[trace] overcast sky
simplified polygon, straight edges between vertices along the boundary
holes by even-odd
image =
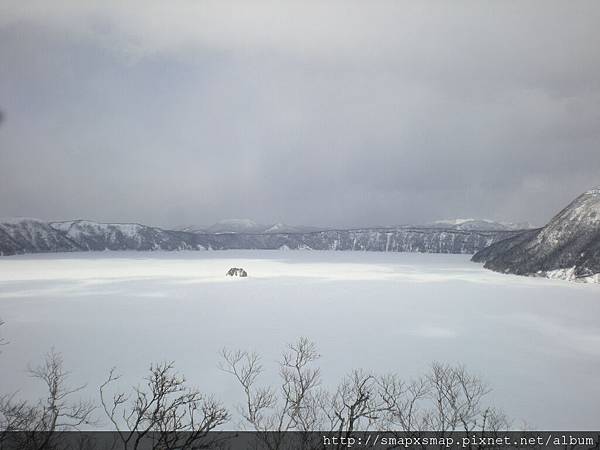
[[[443,218],[474,217],[542,224],[576,195],[600,183],[600,1],[526,2],[280,1],[94,1],[0,1],[0,108],[4,118],[0,127],[0,216],[25,216],[52,219],[86,218],[103,221],[131,221],[168,226],[187,224],[207,225],[223,218],[250,218],[259,222],[343,226],[384,225],[424,222]]]

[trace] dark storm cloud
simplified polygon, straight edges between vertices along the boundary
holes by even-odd
[[[124,2],[41,3],[5,2],[0,11],[0,107],[8,118],[0,129],[0,216],[34,216],[51,219],[83,217],[107,221],[136,221],[167,225],[187,223],[208,224],[224,217],[249,217],[258,221],[345,226],[408,223],[463,216],[542,223],[578,193],[600,183],[600,29],[600,8],[596,2],[473,2],[433,3],[411,2],[183,2]]]

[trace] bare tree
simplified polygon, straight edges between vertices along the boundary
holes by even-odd
[[[288,346],[280,363],[280,384],[279,388],[258,386],[257,381],[263,370],[258,354],[242,351],[223,351],[221,369],[233,375],[241,385],[245,395],[245,404],[240,409],[243,419],[255,430],[265,432],[327,430],[341,437],[348,437],[352,432],[376,429],[418,432],[429,431],[463,431],[468,432],[505,429],[510,425],[506,416],[499,411],[484,404],[485,398],[490,391],[489,386],[478,377],[469,373],[463,366],[453,366],[434,363],[429,374],[407,382],[395,374],[377,376],[363,370],[355,370],[345,377],[335,390],[331,391],[322,388],[320,370],[312,365],[319,357],[315,345],[302,337],[297,343]],[[280,448],[280,444],[272,438],[270,448]]]
[[[425,417],[427,417],[427,404],[429,400],[430,390],[430,386],[426,377],[420,377],[409,382],[404,381],[396,374],[389,374],[379,378],[379,394],[385,406],[386,413],[383,417],[381,424],[383,430],[414,431],[422,431],[425,427]]]
[[[95,406],[92,402],[74,398],[77,393],[84,389],[85,384],[71,389],[68,385],[69,372],[65,371],[62,355],[52,350],[46,355],[43,365],[29,369],[30,375],[44,383],[47,389],[47,397],[32,404],[27,401],[16,399],[16,394],[6,395],[0,398],[0,427],[3,431],[2,438],[6,438],[9,432],[19,431],[14,435],[21,441],[17,444],[33,449],[52,448],[53,444],[61,433],[65,431],[78,430],[83,426],[93,424],[92,416]]]
[[[389,407],[385,402],[380,392],[380,383],[375,376],[365,371],[357,370],[348,375],[334,391],[330,392],[321,387],[321,372],[314,364],[320,356],[314,343],[305,338],[300,338],[296,343],[288,345],[279,364],[279,374],[280,384],[276,387],[260,387],[257,382],[263,371],[259,356],[254,352],[222,350],[223,361],[220,366],[222,370],[233,375],[241,386],[245,396],[244,405],[240,407],[240,414],[250,427],[259,432],[259,438],[267,448],[272,450],[289,447],[290,443],[286,441],[285,431],[303,431],[328,430],[342,437],[347,437],[355,431],[373,428],[388,412]],[[314,442],[294,442],[304,448],[322,445]],[[306,434],[306,439],[312,438]]]
[[[279,364],[280,370],[279,374],[281,382],[277,389],[273,387],[263,388],[257,385],[257,379],[263,371],[259,356],[255,353],[240,350],[236,351],[223,350],[220,368],[224,371],[233,375],[241,386],[245,397],[244,405],[239,408],[240,415],[254,430],[259,432],[258,436],[266,447],[273,450],[288,446],[283,431],[308,431],[319,429],[323,422],[322,407],[323,392],[319,389],[320,381],[320,370],[312,366],[320,357],[314,343],[305,338],[300,338],[296,343],[288,345]]]
[[[350,434],[356,430],[367,430],[372,428],[374,424],[381,420],[386,406],[379,395],[377,378],[370,373],[362,370],[355,370],[343,379],[333,395],[327,395],[324,405],[324,413],[328,417],[331,430],[336,432],[341,436]]]
[[[282,382],[283,406],[281,410],[285,413],[279,424],[280,429],[295,429],[303,431],[314,430],[320,419],[314,410],[315,402],[314,392],[316,393],[321,381],[319,368],[311,367],[312,363],[318,360],[320,356],[314,343],[305,338],[300,338],[297,343],[289,345],[287,350],[283,354],[282,360],[280,364],[280,375]]]
[[[238,350],[234,352],[224,349],[222,355],[224,361],[219,364],[220,369],[233,375],[240,384],[243,390],[245,398],[245,403],[243,407],[238,408],[240,415],[257,431],[268,429],[271,425],[267,414],[269,409],[274,406],[276,399],[275,394],[271,388],[264,389],[256,386],[257,379],[263,370],[259,356],[255,353],[250,353],[246,351]]]
[[[434,405],[427,418],[428,428],[438,431],[461,431],[470,432],[483,426],[488,410],[482,406],[482,399],[490,392],[490,388],[478,377],[467,372],[463,365],[454,367],[446,364],[434,363],[428,378],[431,389],[431,399]]]
[[[321,448],[322,444],[309,434],[294,435],[291,443],[288,431],[327,431],[340,438],[347,438],[354,433],[371,430],[397,430],[419,434],[428,431],[460,431],[471,433],[509,429],[510,423],[503,413],[487,405],[485,401],[490,389],[482,379],[470,373],[462,366],[434,363],[427,375],[406,382],[396,374],[380,376],[361,370],[354,370],[331,391],[322,386],[321,373],[316,364],[320,356],[314,343],[302,337],[297,342],[286,347],[279,362],[279,383],[275,386],[261,387],[258,382],[263,370],[260,358],[255,352],[223,350],[220,368],[233,376],[242,387],[244,402],[239,410],[244,423],[257,432],[262,445],[271,450],[286,448]],[[173,363],[152,364],[144,383],[124,393],[112,388],[120,378],[113,368],[99,389],[102,408],[117,434],[123,449],[137,449],[141,446],[165,449],[207,448],[215,445],[214,440],[207,439],[208,433],[229,420],[229,414],[221,403],[186,384],[186,379],[175,371]],[[41,366],[29,370],[31,376],[44,382],[48,392],[47,398],[34,403],[16,399],[16,394],[0,397],[0,442],[11,431],[21,431],[16,448],[40,449],[54,447],[58,433],[92,424],[93,403],[72,398],[86,386],[70,388],[61,355],[51,350]]]
[[[187,386],[185,378],[174,371],[173,363],[163,363],[150,366],[149,374],[145,379],[145,386],[133,387],[129,394],[117,392],[108,399],[107,388],[121,377],[112,368],[107,379],[100,387],[101,404],[105,413],[117,432],[124,449],[137,449],[146,438],[154,441],[154,447],[166,449],[177,448],[203,448],[200,441],[207,436],[208,432],[225,423],[230,418],[227,410],[218,402],[211,397],[203,395],[199,390]]]

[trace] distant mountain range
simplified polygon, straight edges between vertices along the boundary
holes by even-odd
[[[484,263],[484,267],[498,272],[532,276],[540,276],[590,282],[600,282],[600,189],[592,189],[581,195],[559,213],[544,227],[527,231],[498,242],[480,251],[473,256],[473,261]]]
[[[26,218],[0,220],[0,256],[27,253],[119,250],[196,250],[263,249],[347,250],[405,252],[474,254],[472,261],[483,262],[486,268],[504,273],[596,282],[600,282],[600,189],[593,189],[581,195],[542,228],[533,228],[528,224],[513,224],[474,219],[455,219],[438,221],[419,226],[374,227],[353,229],[321,229],[280,224],[265,225],[246,219],[232,219],[221,221],[205,229],[191,226],[170,230],[133,223],[101,223],[85,220],[50,222]]]
[[[498,222],[485,219],[453,219],[449,220],[441,220],[429,223],[425,226],[436,228],[449,228],[459,230],[487,230],[491,231],[502,230],[508,231],[523,230],[534,228],[531,224],[525,222],[521,223]]]
[[[195,225],[191,225],[176,227],[175,230],[199,233],[305,233],[311,232],[331,230],[331,227],[322,227],[290,225],[281,223],[269,224],[261,224],[249,219],[224,219],[208,227],[200,227]],[[516,223],[500,222],[484,219],[448,219],[431,222],[416,226],[419,228],[432,228],[458,230],[481,231],[508,231],[523,230],[533,228],[529,223]],[[397,225],[395,226],[385,226],[369,227],[367,228],[380,229],[415,228],[414,225]]]
[[[260,224],[250,219],[226,219],[204,228],[192,225],[175,228],[179,231],[188,231],[198,233],[297,233],[323,230],[324,228],[304,226],[293,226],[281,223],[272,224],[270,225]]]
[[[518,231],[496,230],[465,230],[449,227],[414,227],[406,226],[390,228],[381,227],[344,230],[306,230],[302,228],[276,225],[256,227],[247,221],[227,221],[226,226],[221,223],[206,230],[187,229],[169,230],[137,224],[103,223],[81,220],[48,223],[35,219],[14,219],[0,222],[0,255],[43,252],[124,250],[162,250],[287,249],[345,250],[445,253],[456,253],[471,254],[493,243],[514,235]]]

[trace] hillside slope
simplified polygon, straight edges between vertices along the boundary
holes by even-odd
[[[70,240],[75,243],[83,250],[97,251],[102,250],[183,250],[198,249],[194,245],[194,233],[170,231],[134,223],[124,224],[106,224],[83,220],[56,222],[50,223],[51,227],[58,231]]]
[[[498,272],[586,281],[600,281],[600,189],[593,189],[582,194],[561,211],[543,229],[531,230],[503,241],[498,242],[480,251],[473,256],[473,261],[484,263],[484,267]]]
[[[52,227],[47,223],[36,219],[24,218],[17,218],[15,219],[7,219],[0,222],[0,255],[9,255],[21,253],[35,253],[75,251],[80,250],[79,246],[62,233]]]

